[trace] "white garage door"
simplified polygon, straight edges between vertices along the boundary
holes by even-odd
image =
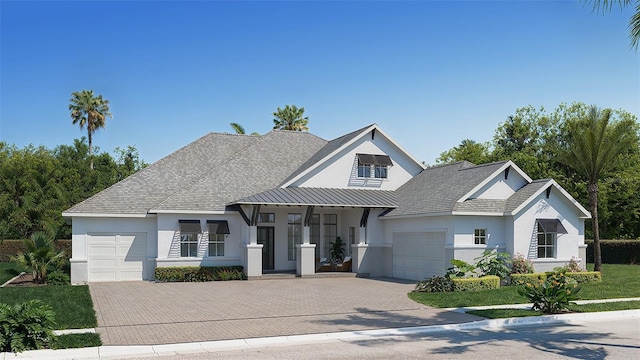
[[[393,277],[402,279],[421,280],[436,274],[443,275],[445,267],[445,250],[446,232],[435,232],[403,233],[393,233]]]
[[[127,234],[92,234],[88,235],[88,260],[89,282],[108,281],[126,281],[143,280],[145,277],[145,264],[147,256],[147,238],[146,233],[131,233]]]

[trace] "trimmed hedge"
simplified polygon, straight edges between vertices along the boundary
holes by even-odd
[[[640,264],[640,240],[601,240],[600,243],[602,262],[608,264]],[[594,251],[593,240],[588,240],[584,242],[587,244],[587,260],[590,264],[594,262]]]
[[[523,285],[527,283],[532,283],[537,282],[540,280],[545,280],[549,274],[553,274],[553,272],[538,272],[540,273],[524,274],[511,274],[511,285]],[[601,282],[602,280],[601,273],[593,271],[587,271],[585,272],[569,272],[565,273],[566,277],[576,280],[580,284],[586,283]]]
[[[25,252],[24,240],[0,240],[0,262],[6,262],[11,261],[11,258]],[[60,251],[65,251],[66,258],[71,258],[72,244],[71,240],[55,240],[54,242],[55,250],[59,252]]]
[[[216,281],[239,280],[246,280],[247,278],[242,266],[199,267],[192,266],[190,267],[156,267],[155,272],[155,280],[159,282],[199,282]]]
[[[510,276],[512,285],[523,285],[527,283],[531,283],[546,279],[547,275],[546,273],[532,273],[528,274],[511,274]]]
[[[490,275],[477,278],[456,278],[452,279],[453,287],[453,291],[476,291],[490,289],[496,289],[500,287],[500,277],[493,275]]]

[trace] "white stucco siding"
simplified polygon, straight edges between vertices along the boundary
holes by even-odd
[[[236,213],[213,215],[183,214],[157,214],[157,245],[156,249],[158,266],[221,266],[240,265],[241,250],[240,246],[243,236],[246,231],[242,217]],[[179,230],[179,220],[199,220],[202,232],[198,239],[199,243],[198,248],[198,257],[180,257]],[[227,220],[229,227],[229,234],[225,235],[224,256],[209,257],[207,252],[208,240],[206,237],[207,229],[207,220]]]
[[[527,180],[516,171],[511,168],[507,179],[504,178],[504,171],[499,174],[473,194],[469,198],[492,199],[506,199],[513,194],[513,193],[527,184]]]
[[[123,239],[120,243],[124,244],[127,238],[137,237],[137,241],[131,241],[131,245],[135,245],[136,257],[146,257],[146,261],[143,265],[142,279],[152,279],[157,251],[156,219],[152,216],[144,218],[114,218],[92,217],[72,217],[72,256],[70,260],[71,264],[71,283],[76,284],[82,284],[92,281],[89,272],[96,267],[89,264],[90,257],[104,260],[106,252],[127,251],[121,246],[117,248],[100,250],[96,248],[91,251],[92,256],[90,256],[90,247],[91,236],[94,236],[94,243],[100,245],[100,239],[108,239],[108,237]],[[144,240],[146,244],[146,254],[139,244]]]
[[[420,172],[422,168],[381,134],[376,133],[375,139],[371,140],[371,134],[366,135],[341,151],[295,182],[290,186],[307,187],[338,188],[367,188],[385,190],[395,190]],[[381,179],[369,178],[365,180],[357,178],[356,157],[357,153],[387,155],[391,158],[394,166],[388,167],[388,179]]]
[[[511,236],[505,230],[505,224],[511,221],[512,217],[492,216],[454,216],[453,246],[447,246],[453,250],[453,258],[473,263],[475,258],[479,257],[486,250],[496,250],[502,252],[506,250],[506,244],[511,241]],[[482,229],[486,230],[486,244],[475,244],[475,229]]]
[[[550,270],[557,266],[561,266],[568,262],[572,257],[579,259],[579,246],[584,244],[584,220],[579,218],[576,208],[566,200],[564,196],[554,188],[547,199],[544,192],[531,202],[514,217],[514,239],[513,250],[514,254],[520,253],[533,260],[537,271],[543,271]],[[536,224],[536,219],[559,219],[568,234],[558,234],[555,249],[556,254],[555,258],[541,259],[536,259],[537,239],[533,236]]]

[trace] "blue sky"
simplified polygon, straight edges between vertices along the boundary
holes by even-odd
[[[531,104],[552,109],[562,102],[580,101],[640,114],[640,52],[630,49],[627,25],[633,9],[615,9],[608,15],[597,14],[579,1],[510,2],[502,1],[323,2],[220,2],[214,1],[180,2],[158,1],[68,2],[0,1],[0,140],[20,146],[69,144],[87,133],[72,123],[67,109],[71,92],[89,88],[109,99],[114,117],[94,136],[94,144],[111,153],[116,146],[136,145],[144,161],[153,162],[209,132],[233,132],[228,123],[239,122],[249,132],[265,133],[272,128],[272,111],[289,103],[304,106],[310,119],[310,132],[328,140],[375,122],[417,158],[433,164],[440,153],[468,138],[481,142],[491,140],[497,125],[518,108]]]

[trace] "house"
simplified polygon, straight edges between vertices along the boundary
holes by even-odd
[[[426,168],[392,139],[375,123],[327,142],[307,132],[273,131],[261,136],[210,133],[129,177],[65,211],[62,215],[72,222],[71,279],[74,284],[98,281],[153,280],[155,267],[242,265],[251,279],[270,271],[294,271],[301,276],[312,276],[316,270],[316,258],[329,256],[329,245],[339,236],[346,244],[346,254],[352,257],[352,271],[363,276],[384,276],[415,280],[444,272],[452,258],[470,261],[487,249],[523,254],[533,261],[539,271],[563,265],[572,258],[585,260],[584,221],[590,214],[552,179],[533,180],[511,161],[479,165],[463,162]]]

